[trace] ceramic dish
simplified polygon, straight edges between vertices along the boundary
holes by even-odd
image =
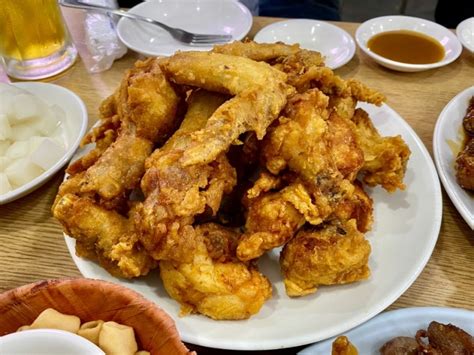
[[[62,108],[66,115],[62,122],[64,143],[66,152],[60,160],[55,163],[52,167],[34,179],[18,188],[4,194],[0,194],[0,205],[7,203],[22,197],[33,191],[44,184],[51,178],[71,159],[87,129],[88,117],[86,108],[82,100],[74,93],[67,89],[57,85],[47,83],[33,82],[22,82],[11,84],[30,92],[38,97],[50,105],[54,104]]]
[[[78,335],[65,331],[50,329],[33,329],[9,334],[0,338],[0,349],[3,354],[37,354],[60,355],[66,354],[71,355],[80,355],[84,354],[93,355],[106,355],[103,351],[93,343],[86,339]]]
[[[431,321],[435,321],[446,324],[451,323],[461,328],[471,334],[474,334],[474,312],[462,309],[433,307],[418,307],[416,308],[407,308],[383,313],[354,329],[348,332],[344,333],[356,347],[360,354],[371,355],[379,355],[379,349],[386,342],[398,336],[405,336],[414,337],[418,329],[426,329]],[[332,338],[323,342],[313,345],[305,349],[298,353],[300,355],[326,355],[331,354],[332,343],[336,338]]]
[[[472,53],[474,53],[474,17],[471,17],[459,23],[456,29],[456,33],[459,40],[467,50],[468,50]]]
[[[452,62],[458,58],[462,50],[462,46],[455,34],[446,28],[433,22],[419,18],[404,16],[385,16],[369,20],[361,24],[357,29],[355,38],[358,45],[365,53],[381,65],[394,70],[405,72],[414,72],[426,70],[444,66]],[[426,34],[438,40],[445,50],[445,55],[444,59],[438,62],[429,64],[411,64],[394,61],[383,57],[369,50],[367,46],[368,40],[373,36],[379,33],[394,30],[410,30]]]
[[[472,230],[474,228],[474,193],[467,192],[458,185],[455,174],[454,163],[461,146],[464,135],[462,127],[462,121],[467,109],[469,100],[474,94],[474,86],[463,91],[454,97],[445,107],[440,114],[435,127],[433,141],[433,149],[436,166],[442,183],[448,195],[458,211]]]
[[[256,42],[265,43],[272,43],[280,41],[289,44],[300,43],[302,48],[321,52],[325,57],[325,63],[329,68],[334,69],[341,67],[351,60],[355,52],[355,44],[353,39],[347,32],[336,26],[322,21],[303,19],[296,19],[272,23],[265,27],[258,32],[254,38]]]
[[[208,0],[204,1],[196,0],[186,0],[183,7],[183,1],[167,0],[141,2],[128,11],[132,13],[152,18],[173,27],[181,28],[191,32],[207,34],[231,34],[234,40],[240,40],[249,32],[253,21],[252,15],[244,5],[235,0]],[[148,56],[169,56],[179,50],[183,51],[198,50],[207,51],[211,49],[213,45],[203,46],[190,45],[173,39],[168,32],[156,26],[131,20],[123,17],[119,22],[117,28],[118,36],[126,46],[133,50]]]
[[[75,240],[65,235],[67,245],[73,259],[82,274],[87,277],[111,281],[134,289],[162,307],[174,319],[182,337],[183,341],[208,347],[243,350],[259,350],[283,348],[307,344],[328,338],[357,326],[379,313],[396,300],[415,280],[429,259],[437,239],[441,221],[442,206],[440,185],[434,165],[424,145],[407,123],[393,110],[386,105],[379,107],[361,104],[371,115],[375,125],[383,135],[402,135],[412,152],[405,179],[407,189],[390,195],[380,188],[366,189],[374,200],[375,222],[373,230],[366,235],[372,246],[372,252],[369,263],[372,270],[372,276],[368,281],[334,287],[321,287],[315,295],[292,299],[286,296],[278,262],[279,250],[274,250],[259,260],[260,269],[270,280],[273,286],[273,297],[266,303],[258,314],[245,321],[215,321],[200,315],[179,317],[179,304],[168,296],[162,285],[157,272],[152,272],[147,277],[131,280],[118,279],[112,276],[95,262],[77,257],[75,253]]]

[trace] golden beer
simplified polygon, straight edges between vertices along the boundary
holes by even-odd
[[[53,75],[63,70],[74,62],[76,52],[70,42],[69,36],[62,17],[57,0],[0,0],[0,54],[4,59],[7,65],[7,71],[10,75],[21,78],[33,79]]]

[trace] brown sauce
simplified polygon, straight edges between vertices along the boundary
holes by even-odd
[[[416,64],[427,64],[439,62],[444,58],[445,54],[444,47],[435,39],[427,35],[418,32],[407,30],[397,30],[379,33],[370,38],[367,44],[368,48],[373,52],[388,59],[403,63]]]

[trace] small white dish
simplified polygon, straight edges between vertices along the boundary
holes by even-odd
[[[458,211],[473,231],[474,229],[474,193],[470,193],[460,187],[456,180],[454,164],[464,136],[463,133],[462,122],[465,115],[469,100],[474,94],[474,86],[463,91],[454,97],[444,108],[439,116],[435,127],[433,141],[433,149],[434,157],[439,176],[444,187],[448,195]]]
[[[366,21],[359,26],[356,32],[356,41],[361,50],[381,65],[394,70],[405,72],[417,72],[440,67],[449,64],[458,58],[462,51],[462,46],[455,34],[446,28],[433,22],[420,18],[404,16],[382,16]],[[445,50],[445,55],[444,59],[436,63],[424,64],[412,64],[399,62],[388,59],[375,53],[368,49],[367,44],[368,40],[375,35],[380,33],[395,30],[409,30],[422,33],[438,40]]]
[[[456,33],[459,40],[467,50],[474,54],[474,17],[471,17],[459,23],[456,29]]]
[[[409,146],[412,152],[405,176],[406,190],[390,194],[378,187],[366,190],[374,201],[375,222],[372,230],[366,234],[372,248],[369,264],[373,273],[370,279],[362,282],[334,287],[321,287],[316,294],[292,299],[286,295],[280,272],[279,259],[280,249],[275,249],[260,258],[259,263],[260,271],[269,278],[273,286],[273,296],[262,308],[260,312],[247,320],[227,321],[220,323],[201,315],[179,316],[180,305],[168,296],[155,272],[137,279],[129,280],[114,277],[95,262],[77,256],[75,249],[75,240],[65,234],[65,240],[73,260],[84,277],[105,280],[133,289],[159,305],[173,318],[184,342],[214,348],[240,350],[261,350],[278,349],[303,345],[326,339],[363,323],[385,309],[404,293],[416,279],[428,261],[438,238],[442,214],[442,201],[441,188],[434,164],[423,143],[406,121],[386,104],[379,107],[359,102],[360,107],[367,111],[381,134],[391,136],[400,134]],[[73,159],[78,158],[94,147],[90,145],[79,150]]]
[[[283,21],[273,23],[261,29],[256,35],[254,41],[262,43],[274,43],[280,41],[289,44],[299,43],[303,48],[320,52],[325,56],[325,63],[329,68],[334,69],[341,67],[351,60],[355,52],[355,44],[353,39],[347,32],[340,28],[327,22],[307,19],[295,19]]]
[[[359,354],[374,355],[379,355],[379,349],[388,341],[399,336],[403,336],[414,337],[416,333],[419,329],[426,329],[431,321],[435,321],[445,324],[450,323],[461,328],[472,335],[474,332],[474,312],[468,310],[455,308],[433,307],[415,307],[413,308],[405,308],[383,313],[356,328],[349,331],[341,335],[347,336],[349,340],[358,350]],[[331,354],[332,344],[336,337],[315,344],[302,350],[298,355],[322,355]]]
[[[61,123],[63,128],[63,135],[66,152],[61,159],[56,162],[52,167],[34,179],[18,188],[4,194],[0,194],[0,205],[13,201],[24,196],[40,187],[56,174],[72,157],[79,145],[81,140],[87,129],[88,117],[87,110],[82,100],[76,94],[69,90],[60,86],[48,83],[34,82],[20,82],[11,84],[17,87],[25,90],[35,95],[50,105],[56,105],[63,109],[66,115]]]
[[[141,3],[130,9],[129,12],[155,19],[170,26],[180,28],[187,31],[204,34],[229,34],[233,37],[232,41],[242,39],[249,31],[253,22],[253,18],[247,7],[235,0],[160,0],[158,1],[150,1]],[[156,26],[138,21],[122,18],[119,22],[117,28],[118,36],[125,45],[135,51],[150,56],[169,56],[179,50],[184,51],[196,50],[205,51],[212,49],[213,45],[202,46],[190,45],[173,39],[168,32]]]
[[[68,354],[69,355],[81,355],[85,354],[92,355],[106,355],[103,351],[93,343],[86,339],[78,335],[66,331],[51,329],[33,329],[9,334],[4,336],[0,337],[0,353],[12,355],[37,354],[60,355]]]

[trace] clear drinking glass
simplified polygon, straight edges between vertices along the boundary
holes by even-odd
[[[65,70],[73,64],[77,55],[77,51],[72,43],[58,4],[57,0],[0,0],[0,54],[4,60],[7,73],[11,76],[19,79],[34,80],[52,76]]]

